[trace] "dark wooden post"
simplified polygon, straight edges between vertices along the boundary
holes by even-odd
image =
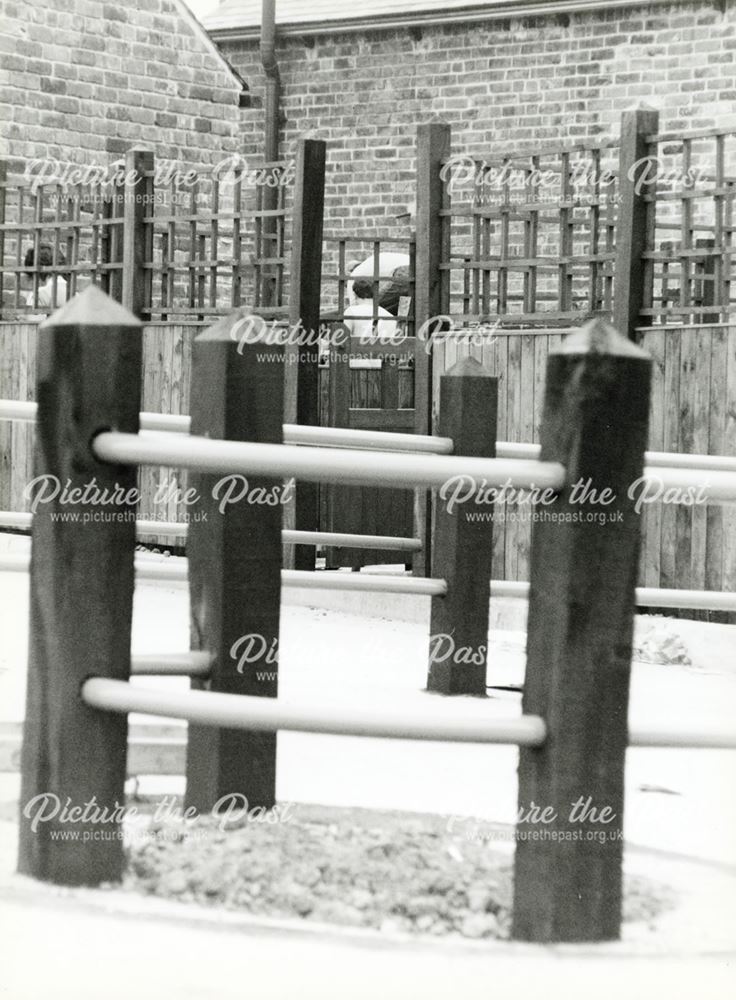
[[[100,428],[137,433],[140,404],[141,328],[139,321],[95,286],[90,286],[41,324],[38,335],[38,414],[36,428],[36,477],[45,477],[46,496],[58,492],[53,501],[39,503],[33,519],[29,664],[22,760],[19,871],[34,877],[72,886],[119,880],[124,862],[120,821],[94,822],[93,811],[123,808],[127,745],[127,716],[88,708],[80,698],[80,684],[91,675],[127,681],[129,675],[134,566],[137,469],[100,463],[92,455],[89,442]],[[98,503],[104,490],[121,498],[113,507]],[[72,522],[52,518],[66,513],[80,516]]]
[[[646,196],[657,188],[653,178],[656,171],[654,163],[648,159],[650,148],[645,136],[657,133],[659,116],[657,111],[643,107],[638,109],[624,112],[621,121],[618,191],[619,197],[616,230],[616,254],[614,284],[614,327],[631,340],[636,340],[636,326],[646,325],[646,318],[641,317],[645,294],[645,274],[651,280],[652,269],[644,266],[642,255],[646,246],[647,220],[648,212],[654,210],[654,206],[647,203]]]
[[[420,331],[427,331],[430,321],[447,311],[447,274],[439,266],[447,261],[449,253],[447,223],[440,214],[441,209],[449,205],[449,196],[441,176],[442,163],[451,151],[451,127],[444,123],[419,124],[417,131],[417,182],[415,286],[414,310],[415,316],[415,434],[432,434],[433,372],[431,351],[427,351],[427,341],[419,336]],[[414,575],[425,576],[431,564],[431,495],[428,491],[417,490],[414,503],[416,536],[423,542],[423,551],[412,556]]]
[[[220,692],[276,698],[282,553],[282,506],[268,498],[284,498],[281,480],[193,474],[190,483],[199,497],[196,516],[190,523],[188,540],[192,641],[193,649],[209,651],[213,658],[211,677],[207,682],[193,681],[193,686]],[[192,434],[227,440],[283,441],[283,346],[256,342],[244,343],[241,337],[248,311],[242,309],[221,320],[194,340],[191,397]],[[235,792],[246,796],[251,806],[271,806],[275,803],[276,734],[191,725],[189,729],[186,801],[200,811],[210,811],[221,797]]]
[[[714,306],[718,301],[716,286],[717,281],[716,266],[716,257],[709,253],[704,253],[702,260],[698,261],[699,278],[696,299],[702,307]],[[719,324],[720,312],[716,310],[711,313],[702,313],[697,321],[705,324]],[[714,238],[696,238],[695,245],[697,249],[712,251],[716,245]]]
[[[116,206],[116,195],[109,195],[104,197],[100,209],[100,214],[97,221],[98,225],[99,245],[98,256],[95,262],[100,267],[95,272],[94,278],[99,277],[99,286],[105,293],[115,297],[114,292],[113,272],[105,266],[113,262],[113,228],[111,224]],[[122,295],[122,289],[117,299],[119,301]]]
[[[430,648],[427,690],[448,694],[485,695],[489,620],[489,598],[493,544],[491,507],[471,501],[449,504],[438,496],[435,507],[432,553],[432,576],[447,579],[449,593],[444,597],[433,597],[431,604]],[[496,457],[498,382],[473,357],[465,357],[440,379],[440,435],[453,438],[456,455],[478,457]],[[473,485],[469,482],[457,485],[463,494]],[[455,494],[455,484],[450,484],[448,498]],[[481,516],[472,520],[469,513]]]
[[[546,810],[549,822],[523,819],[517,826],[513,937],[531,941],[598,941],[618,938],[621,918],[621,875],[625,761],[631,651],[641,524],[628,490],[642,474],[647,435],[651,362],[646,353],[598,319],[585,326],[549,356],[541,440],[541,459],[564,464],[568,480],[551,505],[537,505],[533,527],[526,677],[522,711],[545,718],[549,735],[543,748],[520,750],[519,807],[525,815],[533,805]],[[597,814],[578,815],[585,804]]]
[[[145,309],[151,307],[152,272],[144,267],[145,263],[152,263],[152,224],[144,222],[144,217],[153,214],[153,178],[145,176],[146,172],[154,170],[154,154],[148,150],[132,149],[125,154],[125,172],[131,183],[125,182],[124,195],[122,304],[138,317],[142,317]]]
[[[107,228],[108,237],[103,256],[105,263],[120,265],[107,270],[108,282],[106,292],[117,301],[122,303],[123,293],[126,199],[124,186],[115,186],[112,191],[108,208],[109,216]]]
[[[320,323],[320,309],[326,144],[320,140],[300,140],[298,145],[293,210],[289,310],[289,320],[292,331],[303,330],[304,343],[289,343],[286,350],[285,422],[306,425],[320,425],[319,350],[317,339]],[[319,486],[312,483],[299,483],[295,495],[295,501],[285,510],[287,526],[302,530],[317,530],[319,525]],[[288,546],[285,553],[285,563],[298,569],[311,570],[315,568],[315,548],[311,546]]]

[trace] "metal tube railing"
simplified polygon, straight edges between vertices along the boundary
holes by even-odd
[[[726,456],[648,451],[644,453],[647,470],[663,467],[674,469],[695,469],[730,472],[736,472],[736,456]],[[531,459],[539,459],[541,448],[539,444],[529,443],[504,442],[499,441],[497,445],[497,457],[502,458]]]
[[[638,587],[636,591],[636,604],[640,607],[676,608],[719,611],[736,611],[736,593],[711,591]],[[498,598],[503,597],[529,599],[529,582],[490,580],[490,596]]]
[[[294,445],[324,446],[362,450],[399,451],[451,455],[453,450],[452,439],[424,435],[288,424],[284,424],[284,443]],[[670,452],[646,451],[645,461],[648,468],[695,469],[729,472],[736,472],[736,456],[693,455]],[[140,415],[141,432],[164,432],[190,434],[190,416],[142,411]],[[539,460],[540,444],[498,441],[497,446],[497,458],[512,459]],[[0,419],[35,421],[37,406],[35,402],[0,400]]]
[[[546,737],[546,726],[541,718],[530,716],[502,720],[493,718],[478,719],[450,714],[445,704],[442,713],[408,715],[402,712],[358,706],[296,705],[276,699],[201,691],[169,691],[135,687],[127,682],[93,677],[82,685],[82,698],[89,705],[103,710],[126,713],[135,712],[182,719],[201,725],[269,731],[286,730],[335,735],[472,743],[489,743],[536,747],[542,745]]]
[[[114,432],[102,432],[93,439],[92,450],[99,460],[117,464],[140,465],[169,465],[207,473],[294,477],[301,480],[360,486],[379,486],[406,489],[440,487],[457,477],[470,478],[486,488],[510,483],[517,489],[558,489],[564,484],[565,470],[560,464],[529,461],[316,448],[249,442],[231,442],[191,436],[170,441]]]
[[[645,476],[647,483],[647,490],[654,489],[654,493],[642,491],[642,497],[650,497],[646,502],[653,502],[656,497],[662,497],[669,491],[675,491],[674,496],[678,493],[690,498],[688,505],[696,506],[706,503],[736,503],[736,471],[722,471],[707,469],[694,469],[667,467],[658,467],[655,469],[645,468]]]
[[[282,534],[283,543],[288,543],[319,546],[319,545],[349,548],[364,548],[408,552],[418,552],[422,550],[422,544],[419,539],[399,536],[367,535],[336,532],[303,531],[301,530],[283,529]]]
[[[282,586],[294,588],[414,594],[426,596],[442,596],[447,592],[445,580],[395,575],[322,571],[317,572],[282,570]],[[736,593],[640,587],[636,589],[636,606],[736,612]],[[135,560],[136,580],[185,581],[189,578],[186,561],[168,562],[145,556],[137,556]],[[526,582],[491,580],[489,596],[528,599],[530,585]],[[29,572],[31,557],[27,554],[0,553],[0,571],[17,572]]]
[[[434,436],[391,432],[377,432],[365,430],[304,425],[284,424],[283,433],[285,444],[360,449],[373,449],[446,455],[452,454],[454,445],[450,438]]]
[[[319,546],[350,547],[410,552],[421,551],[422,545],[421,540],[408,537],[309,531],[283,529],[282,540],[285,544],[297,544]],[[165,535],[185,539],[188,533],[188,526],[186,522],[178,522],[137,519],[136,524],[136,532],[138,537],[149,535]],[[19,528],[27,530],[31,528],[33,517],[32,513],[22,512],[0,511],[0,526]]]
[[[629,728],[629,746],[647,748],[700,749],[736,749],[736,730],[732,727],[697,728],[689,724],[677,729],[673,725],[664,726],[631,724]]]
[[[212,659],[207,652],[190,652],[175,654],[157,654],[135,655],[131,658],[131,674],[137,676],[176,676],[203,677],[209,675],[211,669]]]
[[[405,594],[412,594],[424,596],[445,596],[447,592],[447,584],[445,580],[408,576],[396,576],[365,573],[339,572],[316,572],[292,570],[281,570],[282,586],[295,588],[318,589]]]
[[[124,713],[134,712],[181,719],[201,725],[267,731],[285,730],[344,736],[494,744],[541,747],[547,738],[546,724],[540,716],[525,715],[514,719],[476,718],[450,715],[446,703],[442,713],[412,715],[357,706],[336,706],[293,704],[281,700],[202,691],[167,691],[135,687],[124,681],[92,677],[83,684],[81,694],[86,704],[102,710]],[[699,729],[693,726],[676,729],[671,726],[632,725],[629,729],[629,747],[696,749],[736,749],[736,732],[732,729]]]
[[[293,570],[281,570],[282,587],[292,589],[297,588],[403,594],[413,594],[423,596],[444,596],[447,592],[446,580],[399,575],[322,571],[316,572]],[[148,556],[136,556],[134,563],[136,580],[179,581],[185,582],[188,578],[188,566],[185,560],[168,561],[152,558]],[[0,571],[27,573],[30,568],[30,554],[0,553]]]

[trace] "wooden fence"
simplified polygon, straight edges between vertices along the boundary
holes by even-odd
[[[176,414],[189,412],[192,343],[197,331],[197,326],[165,324],[146,326],[143,335],[142,407],[150,411]],[[30,510],[29,501],[24,492],[34,473],[34,428],[29,422],[0,422],[0,509],[19,512]],[[0,399],[35,400],[37,324],[0,323]],[[186,473],[163,467],[147,467],[140,472],[141,509],[149,520],[176,521],[186,516],[177,500],[177,491],[186,488]],[[181,545],[181,540],[162,534],[142,537],[141,541],[165,547]]]
[[[289,300],[290,314],[301,319],[300,297],[309,285],[312,310],[331,320],[340,315],[352,260],[384,251],[405,251],[411,261],[408,331],[416,335],[433,316],[447,316],[438,344],[428,353],[420,336],[412,343],[413,365],[399,372],[401,411],[414,407],[415,430],[427,434],[438,417],[439,377],[460,358],[473,355],[499,379],[499,439],[515,442],[537,442],[546,357],[563,333],[592,314],[608,318],[649,351],[654,359],[649,449],[736,455],[736,329],[731,276],[736,163],[736,130],[658,134],[656,112],[626,112],[617,141],[540,148],[523,155],[515,150],[469,161],[453,151],[449,126],[433,124],[418,129],[417,210],[415,238],[387,232],[331,235],[324,240],[321,304],[314,301],[316,269]],[[690,509],[654,504],[646,506],[640,583],[652,586],[732,590],[736,582],[735,522],[732,508]],[[191,240],[182,250],[184,301],[191,312],[177,325],[148,324],[144,339],[144,406],[165,412],[186,411],[192,324],[203,322],[202,299],[191,300],[184,273],[191,273]],[[520,510],[503,510],[494,541],[494,577],[511,580],[528,579],[530,530]],[[0,397],[23,398],[32,381],[33,339],[32,328],[1,325]],[[25,509],[19,498],[30,468],[28,428],[0,429],[0,496],[5,509]],[[300,372],[304,389],[300,422],[331,424],[331,372],[314,358],[308,378]],[[349,392],[364,414],[380,409],[381,380],[375,369],[368,367],[349,372]],[[209,248],[194,285],[200,290],[217,247],[215,216],[210,212],[202,226]],[[162,221],[158,228],[157,308],[166,303]],[[167,478],[167,470],[147,471],[146,495]],[[329,528],[329,489],[321,489],[322,524]],[[176,519],[172,504],[150,515]],[[313,499],[304,524],[315,517]],[[281,292],[289,290],[288,265]]]
[[[236,155],[211,168],[191,169],[155,159],[153,152],[131,148],[123,159],[102,172],[77,167],[68,184],[64,176],[30,169],[28,177],[10,177],[6,165],[0,162],[0,316],[7,320],[48,311],[93,282],[147,321],[174,321],[201,324],[244,303],[270,317],[287,315],[290,228],[296,170],[294,163],[266,163],[251,171]],[[52,285],[52,304],[39,303],[39,289],[50,278]],[[33,251],[33,264],[25,266],[26,252]],[[50,259],[43,262],[42,247]]]
[[[499,439],[514,442],[538,442],[546,357],[568,329],[594,314],[606,318],[650,352],[654,361],[649,449],[720,455],[736,455],[736,328],[732,272],[733,200],[736,195],[736,130],[659,134],[657,113],[644,110],[624,113],[618,140],[501,152],[484,159],[452,150],[450,127],[441,123],[419,127],[416,252],[413,316],[417,332],[430,318],[439,316],[437,346],[429,353],[415,341],[416,431],[425,432],[437,419],[440,376],[461,357],[474,356],[499,379]],[[736,519],[732,508],[688,508],[654,503],[646,506],[640,582],[648,586],[734,590],[736,579]],[[502,509],[494,541],[494,577],[511,580],[528,579],[530,528],[522,510]],[[369,372],[360,383],[350,386],[358,405],[381,406],[377,377]],[[375,253],[393,247],[392,241],[376,236]]]
[[[188,413],[192,343],[198,328],[242,305],[273,323],[302,322],[308,327],[317,327],[325,143],[301,140],[294,163],[265,164],[250,172],[236,160],[226,168],[189,173],[156,163],[151,153],[131,149],[126,156],[124,176],[135,180],[63,185],[31,178],[11,180],[0,163],[0,398],[32,401],[35,383],[37,322],[54,307],[38,305],[39,288],[47,279],[57,280],[52,294],[60,306],[63,277],[68,297],[94,282],[144,320],[142,383],[143,404],[153,412]],[[0,509],[20,512],[29,509],[23,493],[33,473],[33,431],[29,425],[0,423]],[[143,504],[153,520],[174,521],[184,516],[175,496],[187,481],[172,469],[148,468],[140,473]],[[297,400],[297,383],[287,368],[286,404],[302,422],[319,422],[303,399]],[[181,541],[162,533],[142,539],[165,547]],[[39,247],[49,246],[54,261],[49,267],[39,263]],[[35,250],[35,263],[28,271],[23,262],[27,249]],[[34,302],[27,305],[22,283],[26,278]],[[301,514],[291,509],[289,516],[296,521]]]
[[[68,475],[81,521],[62,520],[65,501],[57,498],[34,516],[32,560],[0,559],[0,569],[30,570],[31,614],[27,701],[21,760],[21,802],[30,804],[40,795],[63,795],[74,808],[39,825],[26,807],[20,813],[19,871],[61,885],[95,885],[121,879],[124,869],[123,831],[129,712],[187,720],[187,815],[224,814],[236,795],[265,810],[276,805],[277,733],[284,730],[352,736],[516,745],[520,752],[512,937],[544,943],[614,940],[621,934],[624,784],[627,745],[736,748],[734,733],[653,724],[629,728],[627,721],[636,588],[634,570],[640,543],[639,516],[626,485],[644,475],[651,360],[603,321],[592,321],[576,334],[573,347],[549,352],[540,459],[496,459],[497,381],[473,360],[459,361],[441,381],[441,437],[404,436],[402,452],[284,444],[284,343],[250,343],[241,354],[231,334],[242,313],[214,325],[194,344],[191,436],[139,433],[141,322],[95,288],[88,288],[65,318],[42,328],[36,471],[53,476]],[[434,489],[456,476],[547,491],[546,515],[534,522],[526,673],[521,716],[484,717],[442,700],[432,712],[404,713],[361,705],[285,702],[278,697],[278,648],[283,586],[311,584],[320,574],[282,570],[282,508],[250,497],[222,506],[218,478],[245,473],[265,491],[279,491],[285,478]],[[324,573],[332,588],[431,595],[427,688],[446,694],[486,694],[492,525],[469,515],[483,513],[483,500],[473,498],[458,516],[438,505],[432,527],[433,574],[430,578]],[[198,513],[188,532],[191,627],[191,653],[157,655],[144,672],[130,652],[136,565],[135,467],[152,461],[187,467],[196,482]],[[191,678],[191,690],[151,689],[131,684],[135,672]],[[596,498],[574,499],[577,476],[613,496],[604,525]],[[474,659],[438,663],[433,639],[448,634]],[[103,517],[87,489],[91,481],[122,498],[113,517]],[[736,470],[723,474],[713,499],[736,498]],[[239,644],[257,634],[262,650],[237,663]],[[533,802],[544,805],[544,824],[553,836],[540,838]],[[659,466],[673,484],[689,481],[686,471]],[[101,813],[117,836],[93,836]],[[112,361],[100,375],[96,359],[105,348]]]

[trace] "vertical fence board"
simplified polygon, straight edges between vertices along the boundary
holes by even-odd
[[[728,401],[728,352],[729,328],[713,328],[711,342],[711,370],[708,399],[706,403],[709,416],[708,450],[710,454],[718,455],[729,454],[732,439],[726,433],[726,408]],[[728,509],[717,505],[709,505],[706,511],[706,531],[705,588],[711,590],[720,590],[723,585],[725,566],[725,552],[728,542],[724,526]],[[727,620],[721,615],[716,620]]]
[[[18,390],[17,368],[20,361],[20,352],[19,343],[23,329],[4,323],[0,329],[0,397],[8,399],[19,399]],[[14,445],[14,423],[0,420],[0,507],[13,510],[13,499],[15,490],[14,469],[18,457]]]
[[[691,376],[693,429],[691,447],[696,454],[707,454],[709,447],[709,433],[711,416],[708,406],[710,395],[712,344],[712,332],[709,328],[697,331],[694,356],[694,370]],[[691,512],[691,559],[687,577],[686,587],[700,590],[705,588],[707,541],[707,506],[694,505]],[[707,620],[709,612],[701,611],[697,617]]]
[[[508,337],[497,336],[492,343],[488,352],[489,356],[486,366],[492,375],[498,379],[498,397],[497,434],[499,440],[507,440],[507,415],[506,411],[508,378],[506,365],[507,357]],[[493,573],[493,578],[500,579],[505,579],[505,556],[507,533],[505,519],[505,503],[495,504],[496,518],[494,522]]]
[[[651,394],[649,428],[649,448],[658,451],[664,451],[664,390],[665,344],[666,333],[661,330],[651,329],[642,337],[641,346],[651,355],[653,367]],[[660,571],[662,504],[645,505],[642,517],[643,538],[640,577],[642,585],[652,587],[659,587]]]
[[[521,337],[520,366],[520,412],[519,441],[524,442],[531,442],[535,441],[534,430],[535,348],[534,343],[538,336],[524,333]],[[518,510],[519,520],[517,574],[519,578],[529,579],[529,566],[531,535],[530,509],[528,504],[522,504]]]
[[[732,325],[728,328],[727,359],[727,403],[725,411],[724,443],[726,447],[726,454],[736,455],[736,325]],[[722,508],[724,545],[723,555],[724,563],[722,589],[732,592],[736,591],[736,505],[727,505]]]
[[[678,415],[678,441],[676,450],[682,453],[692,453],[693,448],[695,419],[694,408],[694,384],[696,376],[696,342],[702,331],[683,328],[679,333],[680,345],[680,378]],[[682,582],[688,579],[691,567],[693,511],[691,507],[675,505],[675,530],[674,575],[677,582],[674,586],[683,586]]]
[[[1,323],[0,328],[0,398],[24,401],[34,401],[36,389],[37,325],[29,323]],[[34,430],[31,424],[23,422],[0,421],[0,509],[14,511],[28,511],[28,502],[23,495],[26,485],[33,476],[34,456]]]
[[[680,338],[674,330],[665,334],[664,410],[663,415],[664,422],[663,437],[664,450],[674,452],[679,451],[679,404],[680,382]],[[661,539],[660,560],[660,587],[669,588],[678,587],[675,562],[676,544],[676,513],[673,505],[662,505],[660,535]]]
[[[507,384],[506,388],[507,440],[517,442],[521,440],[521,338],[516,335],[507,336]],[[519,570],[519,559],[521,528],[518,520],[522,509],[516,502],[505,504],[506,522],[505,579],[514,580],[520,579]]]

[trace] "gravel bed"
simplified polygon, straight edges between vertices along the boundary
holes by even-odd
[[[222,830],[212,818],[199,817],[194,824],[151,822],[130,842],[125,888],[176,900],[209,904],[273,918],[292,918],[393,932],[471,938],[509,938],[511,916],[512,870],[509,853],[449,831],[442,817],[405,816],[367,811],[295,807],[293,814],[279,823],[249,821],[235,829]],[[653,925],[658,915],[673,905],[675,895],[665,886],[637,878],[626,880],[624,919]]]

